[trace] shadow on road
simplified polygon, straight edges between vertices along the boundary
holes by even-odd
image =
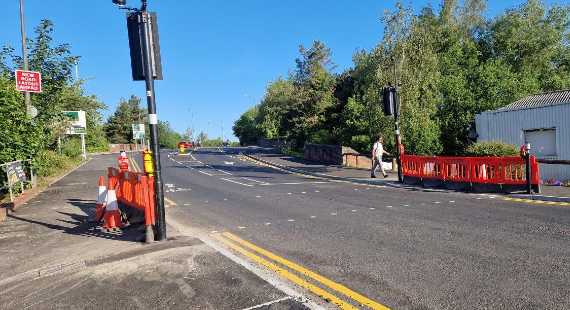
[[[125,226],[122,230],[113,232],[103,230],[99,223],[89,222],[90,214],[94,214],[95,206],[95,201],[91,200],[73,199],[67,199],[68,203],[80,209],[84,213],[73,213],[58,211],[56,212],[66,218],[58,218],[54,220],[60,223],[70,224],[65,226],[48,221],[42,221],[23,217],[12,214],[7,215],[11,219],[45,227],[52,230],[60,231],[66,234],[107,239],[112,240],[118,240],[130,242],[137,242],[142,241],[142,235],[135,226]]]

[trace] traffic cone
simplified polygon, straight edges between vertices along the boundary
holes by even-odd
[[[122,227],[121,217],[119,209],[115,190],[111,186],[107,191],[107,197],[105,210],[104,215],[104,223],[103,227],[108,230],[113,230]]]
[[[98,193],[96,205],[95,222],[98,222],[102,220],[104,215],[106,202],[107,198],[107,189],[105,184],[105,180],[103,176],[99,176],[98,187]]]

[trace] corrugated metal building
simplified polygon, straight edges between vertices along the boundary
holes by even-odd
[[[525,143],[531,143],[531,153],[541,159],[570,160],[570,90],[565,90],[529,96],[497,110],[484,112],[476,116],[476,127],[479,141],[500,141],[517,145],[521,145]],[[541,164],[541,176],[543,180],[552,178],[560,180],[570,180],[570,165],[561,165]]]

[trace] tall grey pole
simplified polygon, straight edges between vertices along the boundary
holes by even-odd
[[[156,217],[155,221],[156,235],[156,240],[161,241],[166,240],[165,208],[164,207],[164,193],[161,170],[160,155],[160,151],[158,139],[158,120],[156,112],[153,65],[151,62],[151,45],[150,41],[151,31],[150,25],[151,21],[150,16],[146,9],[146,1],[143,1],[143,6],[139,16],[142,18],[143,54],[143,60],[145,72],[146,96],[147,97],[149,126],[150,132],[151,151],[153,155],[153,161],[155,176],[154,175],[155,195],[155,211]]]
[[[25,18],[24,15],[24,0],[19,0],[20,18],[21,38],[22,44],[22,48],[23,70],[29,70],[28,57],[26,42]],[[25,102],[26,112],[29,117],[32,113],[31,110],[31,98],[29,92],[25,92]]]

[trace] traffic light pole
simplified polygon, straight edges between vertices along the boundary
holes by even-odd
[[[397,88],[395,88],[394,97],[395,95],[394,106],[395,131],[396,158],[398,177],[398,181],[403,184],[403,176],[401,164],[401,139],[399,123],[400,117],[400,101]]]
[[[142,28],[143,44],[143,60],[145,76],[146,93],[148,108],[148,114],[150,133],[150,147],[153,154],[155,197],[155,211],[156,216],[155,223],[155,237],[157,241],[162,241],[167,239],[166,230],[164,200],[164,191],[161,172],[160,149],[158,139],[158,120],[156,112],[156,108],[154,82],[154,76],[151,59],[151,44],[150,40],[151,30],[150,25],[151,21],[150,16],[146,9],[146,1],[144,1],[142,10],[138,13],[141,17],[143,26]]]

